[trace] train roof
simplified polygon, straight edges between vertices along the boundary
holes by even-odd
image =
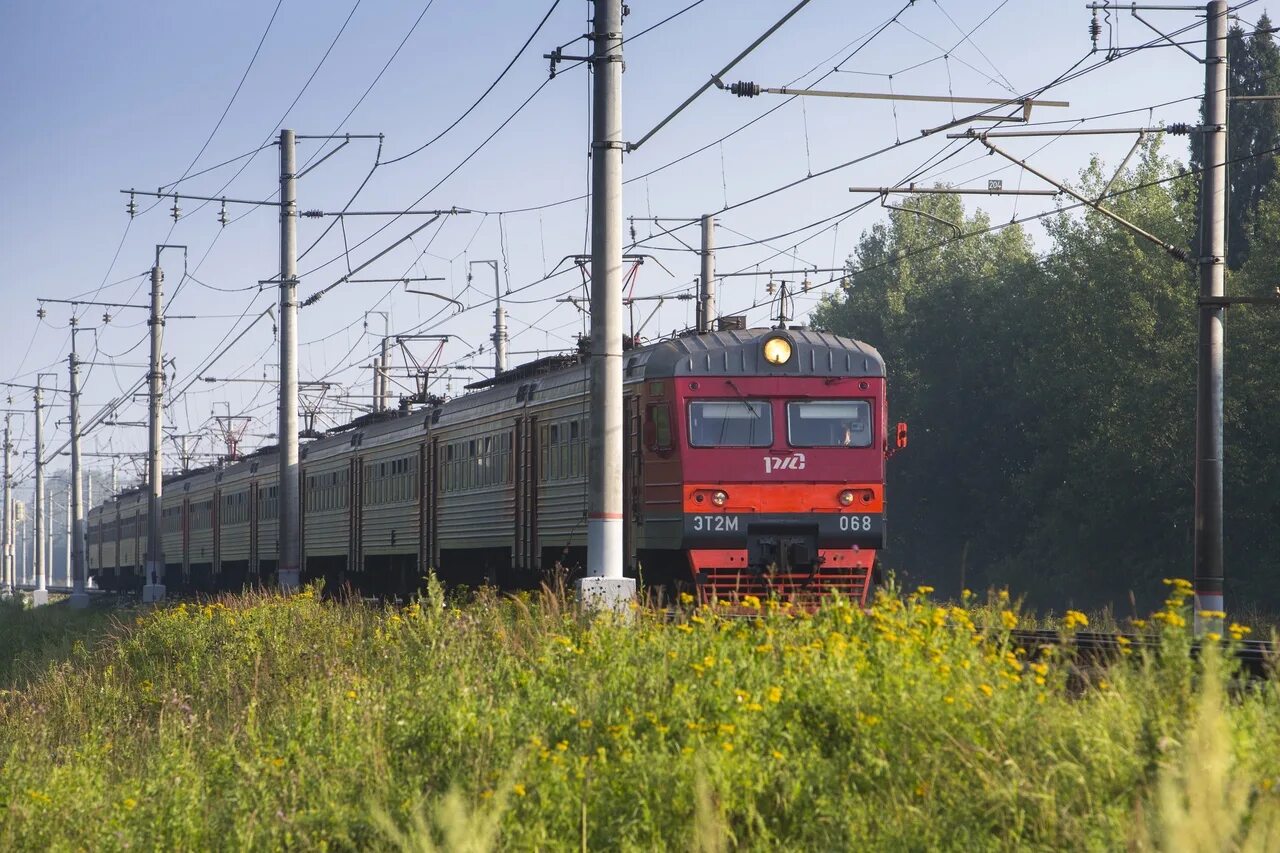
[[[757,328],[686,336],[664,341],[628,355],[625,363],[628,378],[656,379],[687,376],[755,375],[885,377],[884,360],[874,347],[853,339],[801,328],[785,329]],[[763,341],[776,336],[786,337],[792,345],[793,355],[785,364],[775,365],[764,359]]]
[[[625,379],[632,382],[689,376],[747,376],[751,375],[885,377],[884,360],[873,346],[850,338],[802,328],[781,329],[757,328],[681,336],[624,352]],[[417,410],[365,416],[318,439],[302,444],[300,458],[318,461],[357,445],[367,447],[398,441],[410,432],[427,432],[434,423],[466,416],[489,409],[524,406],[543,399],[551,389],[587,381],[588,359],[583,353],[540,358],[468,387],[470,393]],[[274,468],[273,446],[259,448],[244,459],[220,469],[214,468],[164,476],[167,490],[186,490],[206,479],[220,481],[234,477],[242,465],[247,473],[262,463]],[[786,337],[792,344],[793,356],[783,365],[772,364],[763,357],[763,341],[774,336]],[[118,499],[141,493],[139,489],[119,494]]]

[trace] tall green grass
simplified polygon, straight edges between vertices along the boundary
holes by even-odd
[[[51,665],[68,661],[74,656],[84,656],[90,648],[103,641],[110,633],[117,614],[102,602],[87,610],[78,611],[70,610],[66,598],[39,609],[26,607],[20,598],[0,601],[0,689],[26,684],[41,675]]]
[[[289,599],[250,595],[150,611],[44,669],[0,698],[0,848],[7,849],[770,849],[1276,849],[1280,751],[1278,682],[1245,685],[1211,654],[1193,663],[1184,628],[1164,620],[1161,651],[1104,669],[1077,666],[1059,649],[1018,649],[1007,633],[1016,616],[998,597],[981,607],[934,604],[926,592],[882,597],[868,614],[837,600],[812,615],[749,601],[752,620],[686,604],[674,617],[638,610],[619,616],[581,614],[555,594],[500,600],[483,594],[465,607],[445,606],[438,594],[399,610],[324,602],[310,592]],[[1165,612],[1186,616],[1178,594]]]

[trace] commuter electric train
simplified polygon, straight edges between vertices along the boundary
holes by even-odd
[[[729,600],[746,595],[800,597],[836,590],[865,602],[885,535],[885,462],[893,447],[905,445],[905,424],[888,431],[884,361],[873,347],[851,339],[799,328],[721,331],[680,337],[624,351],[624,540],[628,573],[647,585]],[[531,587],[556,570],[578,571],[585,564],[589,418],[588,356],[577,354],[542,358],[471,385],[463,396],[363,417],[300,447],[303,578],[379,596],[408,595],[420,588],[429,570],[451,584]],[[278,550],[277,453],[265,447],[241,461],[164,479],[162,507],[163,581],[171,591],[210,592],[273,582]],[[130,590],[143,584],[147,493],[128,491],[89,511],[89,572],[103,589]]]

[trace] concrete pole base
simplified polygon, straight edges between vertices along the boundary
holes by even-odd
[[[616,612],[624,612],[635,599],[636,591],[636,581],[630,578],[585,577],[575,582],[575,590],[584,607],[591,610],[612,610]]]
[[[277,579],[279,588],[284,592],[289,593],[298,591],[300,587],[300,570],[296,569],[282,569],[278,571]]]
[[[43,589],[36,589],[31,592],[30,602],[33,607],[47,605],[49,602],[49,594],[47,590]]]
[[[143,603],[153,603],[164,599],[166,590],[164,584],[145,584],[142,589],[142,599]]]
[[[69,597],[69,604],[72,609],[84,609],[90,606],[90,596],[85,592],[73,592]]]

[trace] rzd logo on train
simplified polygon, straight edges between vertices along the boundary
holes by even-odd
[[[766,474],[781,470],[804,470],[806,466],[806,458],[804,453],[796,452],[786,456],[770,456],[766,455],[763,459]]]

